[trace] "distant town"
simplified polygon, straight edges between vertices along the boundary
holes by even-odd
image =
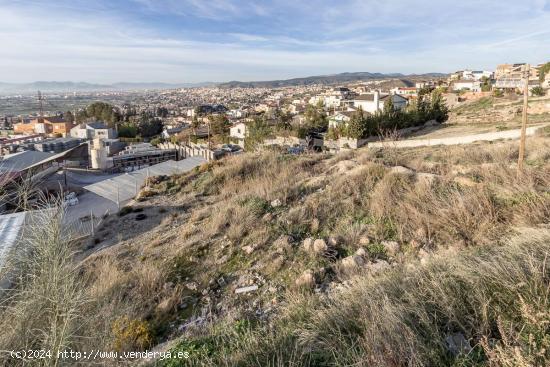
[[[0,100],[4,113],[0,118],[0,174],[13,188],[18,180],[30,179],[45,182],[41,189],[51,193],[62,192],[79,194],[95,189],[87,184],[108,180],[122,173],[131,174],[169,161],[175,162],[194,157],[208,161],[259,149],[278,149],[290,154],[301,154],[319,152],[336,152],[377,144],[391,132],[402,133],[446,121],[449,110],[469,101],[489,96],[497,98],[522,94],[527,79],[530,96],[545,96],[550,88],[550,63],[528,67],[524,64],[501,64],[494,70],[461,70],[448,75],[372,78],[368,80],[275,87],[236,87],[232,85],[138,91],[47,93],[2,96]],[[123,199],[113,197],[114,186],[103,195],[96,189],[96,194],[105,196],[119,208]],[[121,183],[127,191],[136,193],[144,180]],[[82,216],[94,210],[93,200],[89,200],[91,207],[82,208]],[[28,113],[8,113],[9,109],[17,111],[28,109]]]

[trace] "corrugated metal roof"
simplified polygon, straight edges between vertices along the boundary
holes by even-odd
[[[21,212],[19,213],[10,214],[4,215],[0,215],[0,266],[2,266],[10,250],[14,246],[18,239],[25,223],[26,212]]]
[[[6,154],[0,162],[0,172],[15,172],[22,171],[31,167],[54,156],[54,153],[35,151],[24,151],[16,153],[7,155]]]

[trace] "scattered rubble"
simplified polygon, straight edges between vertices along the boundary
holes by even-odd
[[[252,286],[243,287],[235,289],[235,294],[242,294],[252,292],[257,290],[258,288],[258,286],[256,285],[250,285]]]

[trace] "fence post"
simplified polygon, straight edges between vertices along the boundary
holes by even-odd
[[[93,237],[95,233],[94,228],[94,220],[93,211],[92,209],[90,214],[91,224],[91,233],[92,237]]]

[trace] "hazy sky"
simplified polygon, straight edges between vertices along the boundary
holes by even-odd
[[[189,82],[243,80],[262,80],[356,71],[417,73],[430,72],[450,72],[460,68],[491,69],[501,62],[542,62],[550,59],[550,0],[341,0],[337,1],[321,0],[85,0],[0,0],[0,82],[27,82],[39,80],[64,80],[108,83],[121,81],[148,82]]]

